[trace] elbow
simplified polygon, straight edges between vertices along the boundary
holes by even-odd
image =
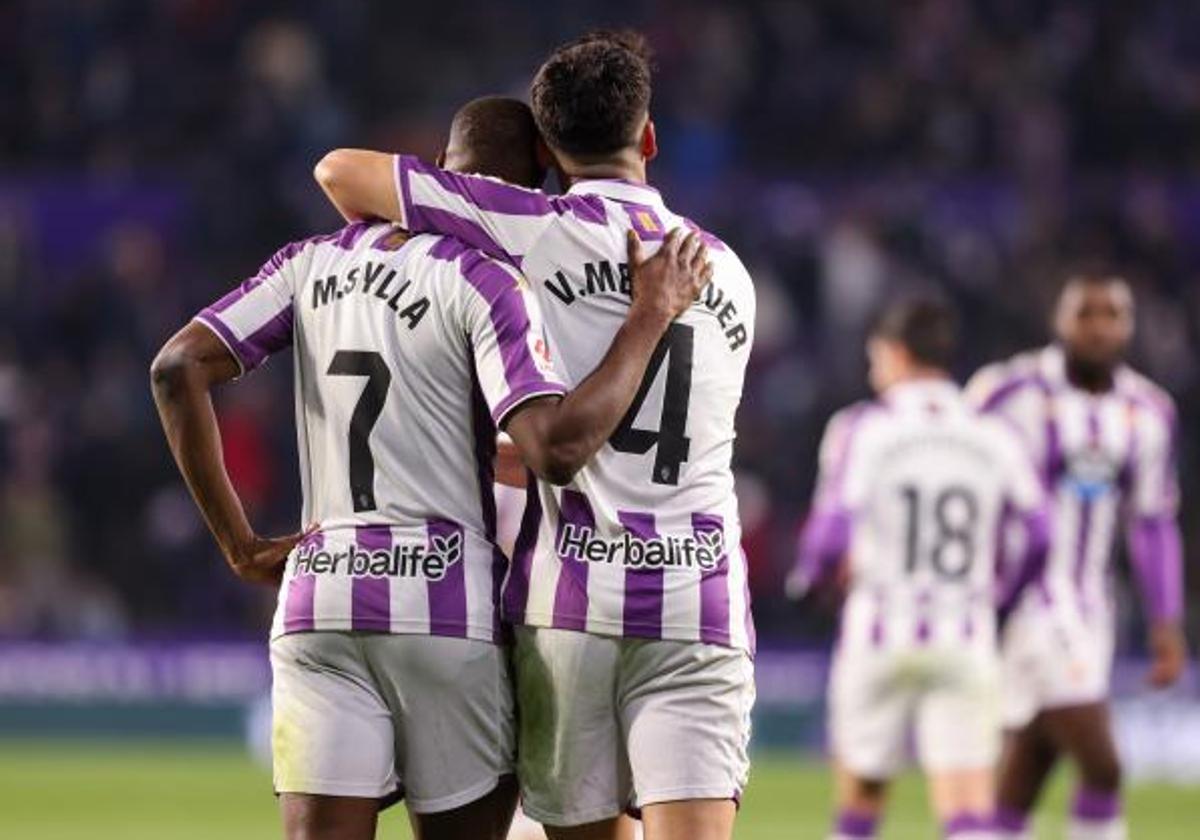
[[[185,378],[186,363],[181,354],[167,345],[160,349],[150,366],[150,378],[152,390],[156,396],[168,396],[178,390],[182,385]]]
[[[565,486],[571,483],[578,472],[582,469],[587,459],[574,447],[559,446],[549,449],[541,459],[536,472],[540,478],[555,486]]]
[[[336,149],[327,153],[318,161],[313,171],[314,178],[324,191],[331,195],[336,194],[341,188],[344,183],[349,154],[348,150]]]
[[[191,386],[194,380],[193,372],[197,369],[197,363],[188,353],[173,342],[168,342],[158,353],[151,364],[150,371],[151,388],[156,400],[171,400]]]

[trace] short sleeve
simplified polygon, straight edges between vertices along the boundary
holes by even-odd
[[[1137,518],[1173,518],[1177,515],[1179,503],[1179,488],[1175,457],[1177,429],[1174,405],[1164,400],[1161,405],[1137,404],[1132,410],[1137,445],[1131,465],[1130,512]]]
[[[604,210],[595,197],[573,196],[550,197],[541,192],[512,185],[495,178],[447,171],[407,155],[396,155],[394,169],[398,202],[402,210],[404,226],[414,232],[438,233],[454,237],[493,256],[510,260],[519,265],[539,237],[560,214],[572,212],[581,218],[603,222]]]
[[[827,512],[840,512],[851,511],[857,506],[864,491],[860,486],[862,470],[855,465],[861,458],[861,428],[865,417],[870,411],[870,403],[861,403],[838,412],[829,421],[822,439],[819,456],[819,473],[814,507]]]
[[[256,273],[217,301],[201,310],[194,319],[209,328],[221,339],[238,361],[243,373],[255,369],[269,356],[293,344],[294,296],[298,261],[309,259],[313,239],[289,244],[274,254]]]
[[[523,276],[510,267],[475,252],[463,255],[460,265],[468,289],[464,315],[479,384],[496,426],[501,429],[514,410],[528,400],[543,396],[566,394],[567,389],[555,369],[543,329],[540,309]]]

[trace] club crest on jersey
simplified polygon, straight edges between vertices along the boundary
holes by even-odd
[[[1094,499],[1104,495],[1112,490],[1118,478],[1119,467],[1102,449],[1089,447],[1068,454],[1065,463],[1064,481],[1076,494],[1085,499]]]
[[[698,569],[705,572],[716,570],[725,556],[724,535],[720,530],[705,531],[685,536],[657,536],[644,538],[625,531],[618,538],[606,539],[589,526],[564,523],[560,529],[557,542],[557,552],[561,559],[621,566],[631,570],[649,570]]]
[[[364,549],[355,545],[336,550],[309,545],[303,547],[295,556],[293,575],[342,575],[353,578],[383,578],[422,579],[435,582],[443,579],[451,567],[463,559],[463,537],[461,531],[445,535],[430,535],[428,546],[422,543],[395,543],[390,548]]]

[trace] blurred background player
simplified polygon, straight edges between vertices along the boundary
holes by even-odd
[[[655,348],[674,318],[692,303],[708,276],[700,235],[671,232],[656,256],[643,265],[630,248],[633,301],[600,365],[566,397],[546,352],[539,309],[519,273],[448,236],[413,236],[389,223],[354,223],[338,233],[286,245],[254,276],[201,313],[165,345],[153,364],[154,391],[171,449],[202,512],[235,572],[248,581],[282,584],[271,638],[274,776],[287,838],[372,839],[380,805],[404,795],[415,828],[422,838],[503,838],[515,803],[513,696],[500,630],[498,595],[507,563],[495,544],[496,515],[491,473],[497,428],[504,428],[535,475],[564,484],[610,435],[632,402]],[[209,391],[294,344],[304,521],[315,523],[302,537],[257,538],[226,472]],[[447,151],[455,166],[533,184],[542,177],[531,153],[536,132],[527,105],[491,97],[466,105],[456,117]]]
[[[874,326],[867,344],[870,385],[879,398],[843,409],[831,419],[822,444],[817,499],[802,537],[799,565],[788,584],[795,594],[805,592],[821,579],[840,572],[848,587],[829,689],[830,730],[839,811],[833,838],[874,838],[889,780],[901,770],[907,736],[913,729],[920,763],[928,777],[932,804],[947,838],[990,838],[994,765],[1000,746],[995,606],[1023,581],[1044,547],[1046,523],[1042,491],[1032,464],[1008,428],[973,411],[948,373],[955,353],[955,318],[943,303],[918,299],[891,306]],[[1010,518],[1024,526],[1026,553],[1019,561],[998,565],[997,535]],[[848,555],[848,569],[838,568]]]
[[[981,370],[969,385],[972,397],[983,410],[1004,418],[1018,433],[1037,463],[1054,509],[1048,560],[1043,574],[1020,600],[1004,638],[1005,726],[1009,729],[1000,774],[998,825],[1007,839],[1029,837],[1028,817],[1059,755],[1067,755],[1077,768],[1079,783],[1072,810],[1069,836],[1074,840],[1119,840],[1126,836],[1119,795],[1121,772],[1112,734],[1107,700],[1114,643],[1114,606],[1111,594],[1111,557],[1116,538],[1125,533],[1130,561],[1143,593],[1152,658],[1150,684],[1160,687],[1176,682],[1184,666],[1181,540],[1176,521],[1178,494],[1174,460],[1177,441],[1176,411],[1170,395],[1122,362],[1134,329],[1134,302],[1129,285],[1119,276],[1083,273],[1067,280],[1054,315],[1057,343]]]
[[[629,807],[641,809],[647,838],[729,838],[748,773],[749,714],[753,703],[753,632],[738,508],[731,465],[735,425],[753,333],[756,304],[752,280],[735,252],[706,233],[714,265],[713,282],[668,332],[628,414],[606,445],[567,488],[540,482],[529,497],[522,535],[504,595],[505,617],[517,625],[515,672],[520,707],[519,770],[524,810],[551,828],[550,836],[610,838],[618,833],[618,817]],[[444,171],[410,156],[347,150],[332,151],[317,168],[317,178],[344,215],[392,218],[415,230],[449,231],[522,267],[543,307],[551,349],[569,385],[594,365],[598,349],[619,328],[627,302],[623,239],[629,229],[650,244],[676,225],[696,226],[668,208],[659,192],[647,184],[647,166],[659,153],[650,113],[651,75],[647,44],[635,34],[594,33],[557,47],[536,72],[530,96],[535,118],[567,193],[558,197]]]

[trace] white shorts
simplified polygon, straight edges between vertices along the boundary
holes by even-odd
[[[1024,727],[1042,710],[1104,702],[1109,694],[1113,654],[1113,633],[1107,622],[1098,618],[1091,623],[1072,610],[1051,611],[1040,604],[1026,601],[1013,616],[1005,630],[1002,643],[1004,694],[1003,722],[1006,728],[1014,729]]]
[[[965,647],[961,649],[841,650],[834,657],[829,693],[831,749],[836,759],[857,777],[874,780],[890,779],[904,766],[909,736],[913,736],[919,765],[928,773],[989,768],[997,760],[1001,742],[998,664],[994,653]]]
[[[519,712],[519,773],[524,811],[539,822],[563,828],[615,817],[627,810],[656,803],[693,799],[738,799],[747,781],[750,716],[755,694],[752,660],[744,651],[702,643],[607,637],[567,630],[519,627],[514,656]]]
[[[382,798],[401,792],[414,813],[436,813],[469,804],[493,790],[502,776],[513,773],[514,727],[513,701],[505,649],[485,642],[447,637],[321,631],[286,635],[271,642],[273,725],[272,742],[275,790],[279,792]]]

